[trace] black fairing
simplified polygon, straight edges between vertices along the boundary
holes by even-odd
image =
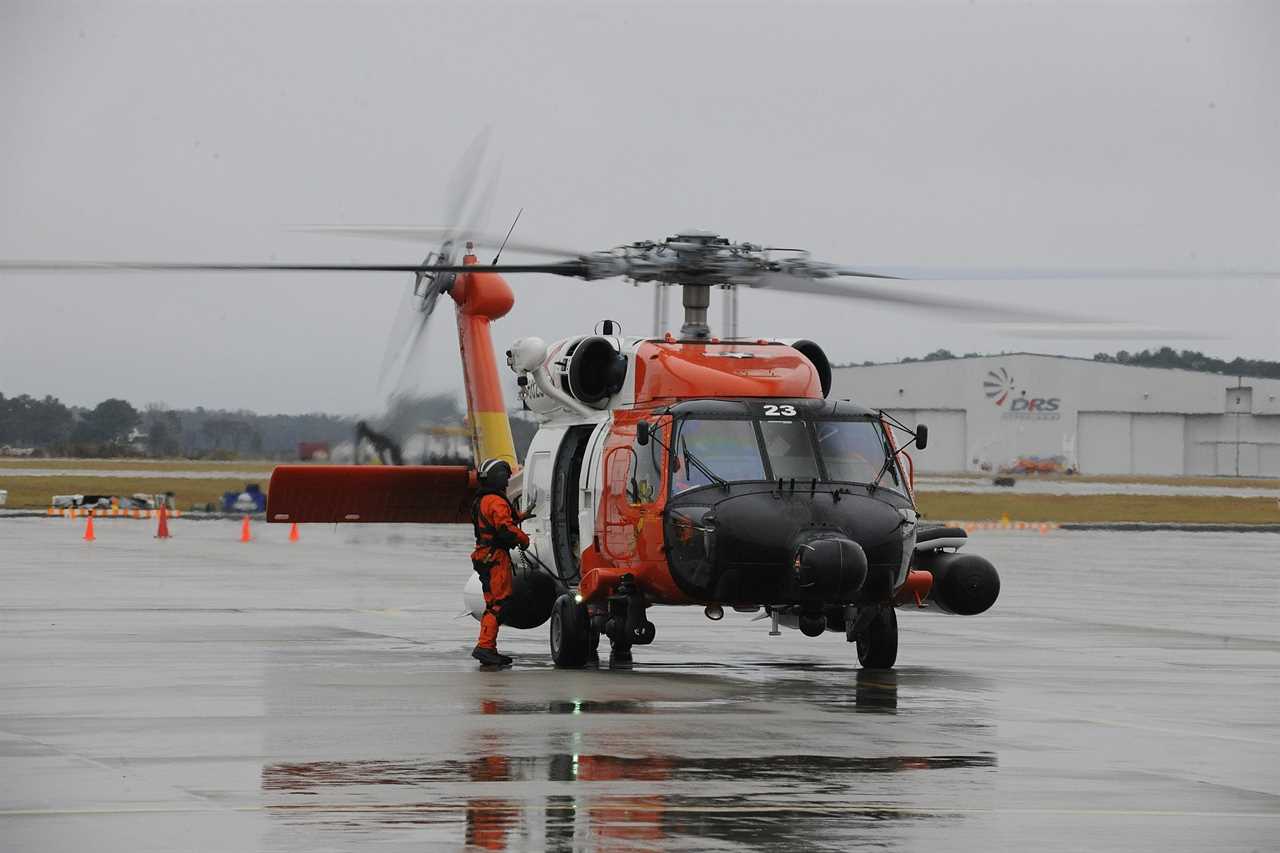
[[[521,629],[537,628],[549,619],[559,592],[553,579],[547,573],[516,564],[512,570],[512,593],[502,610],[500,619],[502,624]]]
[[[672,576],[684,592],[696,600],[740,604],[818,604],[840,602],[884,601],[891,596],[902,561],[902,517],[897,509],[912,506],[905,497],[891,490],[835,483],[788,482],[780,486],[777,482],[744,482],[698,488],[672,497],[665,512],[665,533]],[[806,557],[803,546],[834,539],[818,546]]]

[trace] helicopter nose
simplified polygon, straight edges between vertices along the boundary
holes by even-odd
[[[740,483],[721,489],[710,488],[678,496],[668,504],[667,525],[668,559],[673,578],[692,598],[731,603],[834,603],[887,598],[903,561],[902,517],[894,505],[870,496],[818,491],[813,495],[755,483]]]
[[[827,602],[852,600],[867,578],[868,560],[863,548],[856,542],[841,536],[827,535],[816,538],[806,538],[797,543],[793,565],[793,593],[796,599],[803,601]]]

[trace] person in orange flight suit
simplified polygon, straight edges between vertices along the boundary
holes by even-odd
[[[472,506],[472,518],[477,544],[471,555],[473,567],[480,577],[486,608],[482,616],[479,638],[471,656],[484,665],[505,666],[512,662],[511,658],[498,652],[496,644],[502,612],[513,592],[513,577],[510,550],[514,545],[524,549],[529,546],[529,537],[518,526],[526,517],[516,511],[506,494],[511,471],[510,464],[500,459],[490,459],[483,463],[478,471],[481,488]]]

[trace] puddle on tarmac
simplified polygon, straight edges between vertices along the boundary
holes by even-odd
[[[561,753],[535,757],[494,755],[464,760],[369,760],[278,763],[262,768],[262,789],[311,795],[329,787],[394,785],[409,786],[436,783],[536,781],[565,782],[594,781],[669,782],[712,782],[744,780],[768,783],[810,783],[817,778],[832,786],[868,774],[997,766],[995,754],[985,752],[972,755],[945,755],[889,756],[767,755],[748,757],[710,757],[587,755]]]
[[[958,818],[924,809],[894,807],[896,787],[879,780],[923,772],[958,774],[949,784],[970,785],[974,776],[998,766],[994,752],[973,754],[873,756],[765,755],[746,757],[621,756],[562,753],[539,756],[486,755],[465,760],[366,760],[275,763],[262,768],[262,788],[276,797],[269,810],[295,832],[305,828],[356,833],[397,828],[441,833],[481,849],[706,849],[706,845],[823,849],[845,849],[863,844],[883,846],[886,823]],[[854,838],[832,832],[860,826],[874,830]]]

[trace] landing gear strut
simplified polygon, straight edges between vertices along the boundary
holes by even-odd
[[[847,639],[855,641],[860,665],[866,669],[891,669],[896,661],[898,646],[898,635],[896,611],[892,605],[863,608],[857,613],[857,618],[848,624]]]
[[[610,639],[611,647],[610,662],[611,666],[631,664],[632,660],[631,649],[633,645],[646,645],[653,642],[656,635],[656,628],[646,617],[647,602],[630,574],[625,574],[608,600],[606,612],[596,618],[602,633]]]

